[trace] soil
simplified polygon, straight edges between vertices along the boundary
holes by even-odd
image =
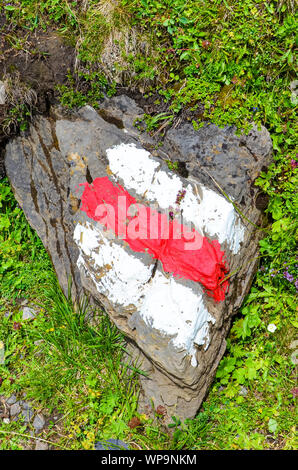
[[[67,73],[74,73],[75,55],[75,49],[71,46],[66,44],[64,39],[57,34],[54,30],[46,32],[42,30],[32,32],[19,28],[17,28],[6,22],[5,14],[0,15],[0,81],[8,74],[13,77],[18,75],[20,80],[35,91],[37,98],[31,113],[35,113],[48,114],[51,105],[57,101],[58,93],[56,86],[67,83]],[[14,126],[9,129],[3,129],[3,124],[7,116],[9,109],[9,103],[4,105],[0,105],[0,179],[5,176],[3,160],[4,149],[8,139],[17,133],[18,129]],[[16,45],[14,38],[20,38],[20,45]]]

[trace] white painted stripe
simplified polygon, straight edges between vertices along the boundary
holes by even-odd
[[[183,189],[182,180],[175,174],[169,174],[164,171],[160,170],[155,173],[154,178],[145,196],[150,201],[157,201],[160,207],[165,210],[175,206],[178,192]]]
[[[171,340],[175,348],[191,355],[191,362],[194,368],[197,364],[196,357],[196,345],[205,345],[206,350],[209,345],[209,322],[216,322],[204,305],[202,293],[194,293],[190,288],[183,285],[172,278],[167,278],[158,271],[150,282],[153,266],[147,266],[139,259],[128,253],[125,248],[105,238],[103,233],[97,228],[86,222],[85,226],[77,224],[74,234],[74,239],[80,250],[80,255],[77,263],[79,267],[84,266],[89,273],[99,293],[104,295],[110,300],[125,307],[135,305],[146,324],[158,330],[163,334],[175,337]],[[88,256],[89,263],[94,263],[94,271],[97,275],[89,271],[83,255]]]
[[[133,304],[137,304],[142,293],[144,284],[150,279],[152,272],[153,266],[147,266],[137,258],[129,255],[122,246],[112,243],[105,238],[99,229],[92,228],[92,224],[86,223],[86,228],[78,223],[74,232],[74,239],[83,254],[87,255],[94,263],[95,271],[98,276],[103,276],[99,279],[93,279],[100,293],[104,295],[111,301],[126,306]],[[83,262],[81,257],[80,262]]]
[[[203,195],[202,199],[195,193],[191,183],[186,188],[186,194],[178,207],[176,203],[177,194],[183,189],[182,179],[175,174],[161,170],[157,162],[151,158],[150,153],[143,149],[138,148],[133,144],[121,144],[106,150],[110,169],[116,178],[122,179],[125,188],[135,190],[138,195],[144,196],[150,201],[156,201],[162,210],[174,208],[183,210],[183,219],[189,223],[193,223],[196,229],[204,235],[216,237],[220,243],[226,242],[233,253],[238,253],[240,245],[244,238],[244,227],[232,204],[219,194],[201,185],[197,185]]]

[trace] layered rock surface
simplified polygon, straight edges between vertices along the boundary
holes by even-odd
[[[249,135],[237,137],[233,128],[219,129],[212,124],[195,131],[188,123],[167,132],[162,147],[156,146],[149,136],[136,130],[132,123],[143,112],[131,99],[122,96],[106,100],[98,112],[88,106],[66,116],[59,108],[53,108],[51,118],[38,117],[31,126],[29,132],[10,141],[6,149],[5,164],[16,198],[50,254],[62,288],[66,293],[69,275],[73,280],[73,295],[80,295],[83,289],[102,305],[112,320],[127,337],[131,356],[148,375],[140,377],[143,394],[140,407],[150,404],[167,406],[169,416],[194,417],[213,379],[218,364],[225,350],[225,341],[231,322],[250,286],[257,263],[257,248],[261,231],[257,229],[261,215],[256,206],[257,189],[252,185],[260,170],[270,162],[271,142],[267,129],[254,127]],[[199,234],[211,250],[222,253],[227,272],[216,277],[221,262],[217,259],[204,264],[201,248],[177,255],[175,240],[159,244],[164,249],[153,253],[150,246],[140,247],[131,237],[115,236],[115,230],[88,206],[87,189],[98,196],[107,182],[153,213],[173,224],[180,223]],[[184,176],[169,170],[166,160],[183,162]],[[133,222],[140,212],[139,206],[132,205],[127,212],[126,224]],[[105,203],[105,196],[101,195],[97,202]],[[220,292],[221,300],[216,300],[215,291]],[[228,273],[232,274],[228,281],[224,278]],[[216,278],[216,287],[211,283]]]

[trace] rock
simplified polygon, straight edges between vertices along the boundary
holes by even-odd
[[[35,450],[48,450],[49,448],[48,444],[47,443],[40,440],[37,440],[36,443]]]
[[[223,191],[244,207],[254,201],[255,193],[253,183],[262,169],[268,165],[272,149],[272,143],[268,132],[263,126],[259,132],[255,125],[247,136],[237,136],[234,128],[230,126],[220,129],[213,124],[207,125],[196,131],[191,124],[184,124],[178,129],[170,129],[166,135],[164,149],[170,156],[172,161],[184,162],[186,169],[190,175],[198,178],[204,184],[218,192],[220,187]]]
[[[95,443],[95,450],[129,450],[129,446],[124,442],[118,439],[108,439],[110,440],[103,441],[99,441]]]
[[[7,399],[6,404],[11,405],[15,404],[17,400],[17,399],[16,395],[13,394]]]
[[[22,318],[23,320],[27,320],[34,319],[36,316],[36,311],[34,311],[34,309],[28,307],[24,307],[23,310],[23,314]]]
[[[13,404],[12,405],[10,408],[10,416],[13,417],[14,417],[20,414],[22,410],[20,404],[17,402]]]
[[[19,402],[20,406],[24,409],[29,409],[31,407],[30,404],[23,400],[20,400]],[[24,395],[23,395],[24,397],[26,396]]]
[[[5,105],[6,99],[6,90],[5,83],[2,81],[0,81],[0,105]]]
[[[29,423],[34,415],[34,413],[30,405],[26,404],[25,404],[26,406],[25,407],[23,403],[22,410],[22,414],[26,423]]]
[[[46,422],[42,414],[37,414],[34,419],[32,424],[36,432],[40,432],[43,428],[45,426]]]
[[[105,100],[99,103],[99,115],[107,122],[115,125],[125,133],[129,133],[130,136],[135,136],[143,146],[150,146],[153,148],[155,144],[154,140],[150,137],[148,133],[138,130],[137,123],[138,121],[142,121],[144,114],[144,110],[138,106],[134,100],[125,95],[119,95]]]
[[[298,80],[295,80],[290,83],[291,97],[291,102],[293,105],[297,105],[298,103]]]
[[[183,419],[194,417],[212,382],[219,362],[224,352],[232,317],[236,313],[249,289],[257,266],[258,243],[262,232],[256,229],[263,217],[256,205],[257,188],[252,185],[261,168],[269,164],[272,145],[267,130],[254,128],[248,136],[237,137],[233,128],[220,129],[213,125],[207,125],[196,131],[188,123],[167,132],[163,147],[155,150],[153,155],[146,151],[151,141],[142,141],[143,135],[133,130],[132,123],[141,113],[141,109],[124,97],[104,102],[105,118],[88,105],[76,112],[66,112],[60,108],[52,108],[50,117],[37,117],[26,134],[22,134],[8,143],[5,156],[6,170],[16,197],[32,227],[36,230],[51,257],[62,289],[66,294],[69,276],[73,278],[72,293],[74,298],[84,290],[103,306],[111,319],[127,337],[128,359],[149,375],[140,377],[142,392],[138,411],[152,407],[165,407],[169,419],[173,414]],[[117,214],[122,200],[129,208],[113,227],[113,210]],[[181,175],[170,170],[164,160],[178,161],[184,170]],[[163,226],[163,234],[157,231],[158,223]],[[138,237],[138,230],[144,230],[143,235]],[[222,190],[229,195],[229,200],[223,195]],[[127,231],[124,239],[120,231]]]
[[[134,100],[125,95],[121,95],[110,98],[105,99],[104,101],[99,103],[99,114],[105,121],[115,125],[120,129],[126,129],[127,131],[134,132],[137,136],[137,130],[134,125],[134,121],[139,118],[142,119],[144,112],[136,103]]]
[[[292,364],[297,365],[298,365],[298,349],[296,350],[292,353],[290,357]]]
[[[0,364],[4,364],[5,362],[5,347],[3,342],[1,340],[0,343]]]

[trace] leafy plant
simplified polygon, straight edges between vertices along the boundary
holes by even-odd
[[[171,124],[177,114],[187,110],[195,130],[209,121],[219,126],[236,125],[238,133],[248,132],[253,122],[265,125],[273,141],[273,162],[254,183],[270,198],[267,209],[268,229],[260,244],[261,261],[251,290],[233,323],[227,342],[227,351],[218,368],[216,378],[200,412],[194,420],[172,419],[173,439],[163,431],[160,416],[155,421],[137,413],[137,388],[133,379],[138,366],[130,368],[122,360],[123,339],[105,317],[98,312],[98,321],[92,326],[86,324],[84,307],[75,305],[55,288],[44,300],[44,285],[51,279],[52,267],[40,241],[28,225],[21,210],[17,205],[7,180],[0,182],[0,304],[0,339],[5,345],[5,363],[0,367],[1,393],[19,392],[25,388],[29,396],[49,407],[56,406],[65,417],[65,434],[61,444],[74,448],[92,449],[95,439],[122,437],[131,439],[143,448],[166,449],[295,449],[295,423],[294,402],[297,392],[291,346],[296,337],[297,321],[297,167],[297,103],[295,51],[297,16],[292,0],[265,1],[207,0],[203,2],[176,0],[137,0],[72,2],[65,0],[17,0],[0,4],[10,28],[26,32],[53,29],[64,35],[77,49],[78,78],[68,76],[68,85],[60,88],[62,104],[73,107],[89,103],[96,107],[103,94],[112,94],[117,89],[112,80],[117,76],[117,85],[140,89],[147,96],[159,95],[155,103],[162,103],[162,110],[144,117],[147,128],[152,134]],[[6,126],[24,128],[35,98],[24,87],[21,97],[13,100]],[[14,302],[20,295],[45,301],[45,308],[34,321],[24,324]],[[21,448],[19,437],[8,432],[17,432],[17,424],[11,424],[9,429],[0,428],[11,440],[1,440],[1,448]],[[106,43],[113,47],[112,61],[103,64],[102,56]],[[126,424],[136,415],[142,426],[132,430]],[[178,163],[167,161],[170,170],[179,171]],[[19,39],[10,44],[17,51],[23,46]],[[8,307],[12,316],[5,317]]]
[[[34,231],[30,227],[21,209],[15,200],[11,189],[5,177],[0,183],[0,296],[0,305],[5,299],[18,296],[21,292],[25,292],[32,288],[38,287],[38,281],[42,282],[52,270],[51,264],[41,242]]]

